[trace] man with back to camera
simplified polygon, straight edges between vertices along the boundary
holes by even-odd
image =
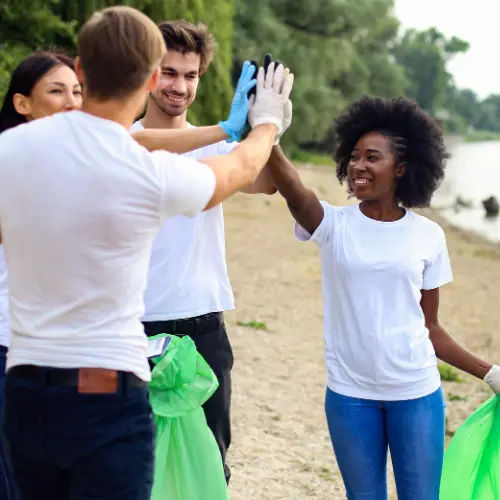
[[[269,79],[261,86],[251,113],[257,120],[248,138],[226,157],[205,158],[201,162],[160,151],[149,153],[131,138],[128,131],[149,93],[156,89],[165,48],[161,33],[150,19],[130,7],[112,7],[95,13],[79,31],[77,73],[85,85],[83,110],[58,114],[7,130],[0,137],[0,241],[4,246],[9,278],[11,342],[8,356],[3,425],[18,488],[24,500],[104,498],[108,500],[146,500],[150,497],[153,469],[153,425],[147,390],[150,374],[146,356],[147,343],[140,320],[143,313],[143,296],[152,241],[165,219],[180,214],[193,216],[214,206],[255,179],[268,158],[276,133],[282,129],[283,96],[276,82],[282,80],[279,72],[267,73]]]
[[[230,472],[225,459],[231,439],[230,419],[232,351],[224,323],[223,312],[234,309],[234,300],[226,266],[223,209],[221,204],[190,219],[180,215],[165,222],[153,245],[145,297],[145,313],[143,320],[146,334],[170,333],[178,335],[189,335],[218,378],[219,387],[203,406],[207,422],[215,437],[221,453],[226,478],[229,482]],[[187,109],[194,102],[200,77],[205,73],[213,57],[215,42],[205,24],[192,24],[180,19],[159,24],[168,51],[162,62],[159,87],[149,95],[145,117],[133,125],[131,130],[136,133],[144,128],[180,129],[192,126],[187,122]],[[185,154],[192,158],[229,154],[238,143],[221,141]],[[276,190],[269,172],[265,168],[253,184],[245,188],[243,192],[273,194]],[[229,131],[227,121],[219,124],[234,139],[238,138],[238,132]]]

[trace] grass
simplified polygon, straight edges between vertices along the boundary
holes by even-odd
[[[448,396],[448,400],[451,401],[466,401],[467,399],[467,397],[466,397],[451,393],[449,393]]]
[[[258,330],[268,331],[267,325],[263,322],[261,322],[254,320],[253,320],[245,322],[243,321],[237,321],[237,325],[245,327],[252,328]]]
[[[292,160],[299,163],[310,163],[318,165],[326,165],[333,166],[333,161],[330,155],[316,152],[312,151],[303,150],[297,149],[299,150],[295,150],[292,156]]]
[[[441,380],[445,381],[454,382],[462,382],[462,379],[459,374],[457,370],[451,366],[445,363],[438,363],[438,369],[440,374]]]
[[[475,130],[468,133],[464,136],[464,140],[467,142],[492,141],[500,141],[500,133],[489,131],[479,130]]]
[[[497,249],[481,248],[476,248],[473,253],[476,257],[488,259],[493,260],[500,260],[500,253]]]

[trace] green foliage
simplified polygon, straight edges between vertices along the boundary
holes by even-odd
[[[233,0],[212,0],[208,2],[201,0],[143,0],[144,12],[157,22],[165,20],[181,18],[191,22],[204,22],[216,39],[217,47],[214,59],[208,71],[201,79],[196,101],[190,108],[188,114],[189,121],[196,125],[207,125],[215,123],[225,118],[229,111],[233,90],[231,80],[233,28],[232,24],[233,10]]]
[[[414,29],[407,30],[403,37],[396,46],[394,51],[396,62],[404,68],[407,78],[406,95],[416,100],[418,104],[433,115],[443,103],[446,89],[451,80],[451,76],[446,69],[446,63],[454,54],[468,50],[468,43],[455,37],[448,40],[438,31],[434,28],[430,28],[424,31],[418,31]]]
[[[448,400],[451,401],[466,401],[467,399],[467,397],[466,397],[451,393],[449,393],[448,396]]]
[[[34,50],[56,46],[70,48],[74,47],[75,35],[75,22],[62,20],[57,14],[55,10],[58,4],[57,0],[44,1],[40,0],[5,0],[0,3],[0,100],[2,100],[10,80],[10,75],[12,71],[23,58]]]
[[[235,82],[243,59],[255,59],[261,63],[264,53],[269,52],[289,66],[296,76],[293,93],[294,121],[282,141],[283,146],[293,152],[298,161],[324,162],[308,153],[308,158],[300,160],[304,153],[295,149],[332,152],[334,145],[332,133],[334,118],[353,100],[364,94],[388,97],[402,94],[414,99],[431,114],[440,117],[447,132],[463,134],[474,139],[484,137],[484,131],[500,133],[500,95],[492,95],[482,101],[470,89],[457,89],[445,66],[455,54],[467,51],[468,43],[456,37],[447,38],[434,27],[423,31],[410,30],[398,37],[399,22],[394,16],[394,0],[308,0],[181,0],[6,0],[0,1],[0,99],[4,95],[12,70],[24,56],[37,49],[59,47],[74,56],[77,31],[95,10],[118,4],[133,6],[148,15],[157,22],[168,19],[184,18],[189,21],[206,23],[219,44],[213,63],[201,80],[196,101],[189,111],[189,120],[195,124],[213,124],[227,116]]]
[[[301,149],[294,149],[292,156],[292,160],[298,163],[307,163],[319,165],[324,165],[333,166],[334,164],[332,157],[329,155],[312,151]]]
[[[397,33],[398,23],[392,14],[392,0],[358,0],[354,3],[343,0],[255,0],[251,2],[240,0],[236,3],[234,55],[236,68],[245,59],[254,59],[261,63],[265,52],[271,52],[275,58],[286,62],[296,77],[292,96],[294,104],[294,120],[290,129],[284,137],[285,146],[304,144],[322,146],[328,150],[332,149],[331,131],[333,119],[349,102],[365,93],[383,95],[397,95],[403,90],[404,78],[402,69],[394,66],[390,60],[391,43]]]
[[[464,138],[466,142],[473,142],[494,141],[500,141],[500,132],[496,132],[485,130],[474,130],[465,133]]]
[[[76,35],[80,27],[94,11],[114,5],[129,5],[141,10],[157,22],[169,19],[183,18],[192,22],[205,22],[219,45],[213,62],[207,73],[202,78],[197,99],[189,112],[189,120],[195,124],[212,124],[226,117],[228,112],[233,91],[231,81],[232,51],[232,27],[233,5],[232,0],[212,0],[208,2],[200,0],[81,0],[77,2],[73,0],[7,0],[0,3],[0,98],[3,98],[12,71],[22,58],[36,49],[56,47],[67,50],[72,56],[75,52]]]
[[[451,366],[445,363],[438,363],[438,369],[440,374],[441,380],[445,381],[456,382],[462,382],[462,378],[459,374],[457,370]]]
[[[241,321],[237,321],[237,325],[245,327],[252,328],[257,330],[261,330],[268,331],[268,329],[265,323],[254,320],[253,320],[245,322]]]

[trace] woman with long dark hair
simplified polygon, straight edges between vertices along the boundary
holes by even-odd
[[[46,51],[40,51],[26,57],[13,71],[9,85],[0,113],[0,133],[8,129],[31,120],[47,116],[60,111],[71,110],[80,107],[82,102],[82,90],[74,72],[72,59],[61,53]]]
[[[39,51],[26,57],[14,70],[0,112],[0,133],[6,130],[32,120],[48,116],[57,112],[80,108],[82,103],[82,90],[73,69],[73,62],[71,58],[62,53],[47,51]],[[0,412],[2,407],[5,373],[6,356],[9,340],[8,305],[7,272],[2,244],[0,247]],[[0,440],[0,498],[9,500],[15,498],[14,487],[3,453],[2,445]]]

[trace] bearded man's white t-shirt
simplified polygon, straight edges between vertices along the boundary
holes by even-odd
[[[295,231],[298,239],[315,241],[319,246],[322,266],[322,282],[325,354],[328,374],[328,386],[332,391],[351,397],[380,400],[406,400],[426,396],[439,388],[440,380],[436,357],[420,303],[422,290],[435,289],[452,280],[452,276],[444,232],[435,222],[408,210],[401,219],[393,222],[376,221],[364,215],[358,205],[338,207],[323,202],[324,218],[312,236],[297,223]]]
[[[11,339],[8,358],[8,368],[21,364],[61,367],[98,367],[135,372],[143,380],[151,379],[147,359],[147,340],[140,320],[144,310],[143,301],[152,242],[164,221],[174,215],[194,216],[201,212],[214,193],[215,177],[210,167],[191,159],[161,151],[151,153],[134,141],[127,130],[119,124],[77,110],[32,121],[9,130],[0,135],[0,224],[9,277]]]
[[[234,300],[227,269],[225,249],[224,218],[222,204],[218,205],[191,218],[180,215],[165,221],[153,244],[148,275],[148,281],[145,296],[145,308],[144,321],[159,321],[188,318],[212,312],[226,311],[234,309]],[[181,155],[195,160],[213,156],[229,154],[237,144],[222,141]],[[137,120],[130,129],[131,133],[143,129],[141,122]]]
[[[8,318],[8,298],[7,275],[7,271],[3,247],[4,246],[0,245],[0,345],[8,347],[10,332]]]

